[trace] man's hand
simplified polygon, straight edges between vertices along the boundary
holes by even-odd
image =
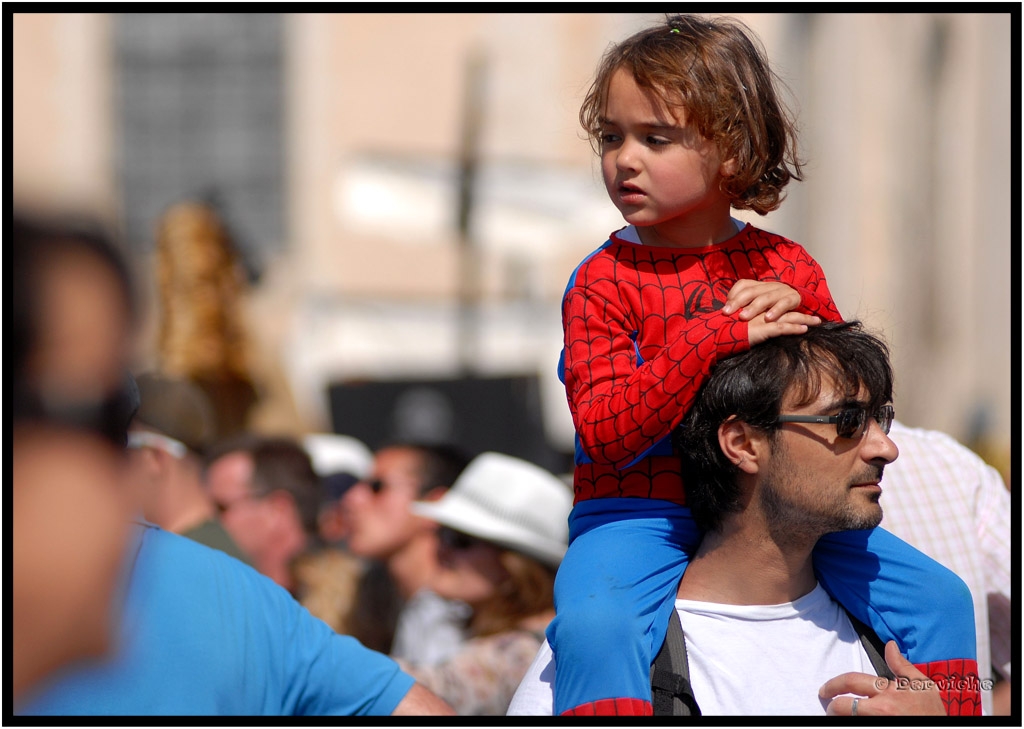
[[[889,641],[885,648],[885,661],[897,679],[888,679],[864,673],[851,672],[842,674],[826,682],[819,690],[819,698],[827,702],[826,715],[850,716],[856,700],[857,716],[932,715],[947,715],[938,687],[928,677],[901,655],[895,641]],[[859,698],[843,695],[848,693],[856,694]]]
[[[728,315],[740,310],[739,318],[744,321],[750,321],[759,315],[764,314],[764,321],[769,322],[778,321],[785,313],[795,310],[802,302],[800,294],[789,285],[776,281],[762,281],[746,279],[740,279],[731,287],[722,312]]]

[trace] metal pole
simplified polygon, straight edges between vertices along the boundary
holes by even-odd
[[[458,350],[460,367],[463,375],[470,375],[474,370],[477,357],[479,289],[479,271],[478,254],[473,235],[472,217],[475,203],[476,179],[479,157],[479,139],[483,105],[486,62],[480,50],[473,50],[467,59],[463,103],[463,114],[459,156],[457,212],[457,229],[459,252]]]

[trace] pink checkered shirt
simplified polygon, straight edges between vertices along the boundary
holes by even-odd
[[[1010,493],[999,473],[973,452],[944,433],[908,427],[894,421],[890,435],[900,450],[898,460],[885,468],[882,484],[883,527],[919,549],[959,575],[968,586],[973,596],[978,646],[977,658],[981,678],[990,678],[992,666],[1007,680],[1011,673],[1010,640]],[[991,713],[991,693],[983,690],[983,711]]]

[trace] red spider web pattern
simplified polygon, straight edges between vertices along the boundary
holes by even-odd
[[[630,698],[616,698],[612,699],[604,699],[585,703],[563,712],[561,716],[653,716],[653,708],[651,703],[640,699]]]
[[[969,659],[949,659],[914,665],[938,685],[948,716],[980,716],[982,712],[981,705],[981,690],[976,661]]]
[[[802,295],[800,311],[821,316],[825,320],[841,320],[820,267],[800,245],[748,225],[738,236],[724,243],[703,249],[650,248],[617,239],[579,266],[563,301],[565,386],[581,448],[595,463],[577,465],[575,479],[576,501],[607,496],[662,497],[682,504],[684,498],[674,459],[653,457],[631,465],[638,456],[669,435],[687,410],[716,360],[748,348],[747,323],[720,312],[730,288],[738,279],[777,280],[790,285]]]

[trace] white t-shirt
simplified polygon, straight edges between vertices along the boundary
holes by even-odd
[[[738,606],[679,599],[675,603],[686,637],[688,663],[694,696],[703,715],[824,715],[826,705],[818,697],[818,688],[829,679],[849,671],[876,674],[845,611],[820,586],[790,604],[759,606]],[[513,698],[507,715],[552,715],[554,660],[549,644],[544,643]]]

